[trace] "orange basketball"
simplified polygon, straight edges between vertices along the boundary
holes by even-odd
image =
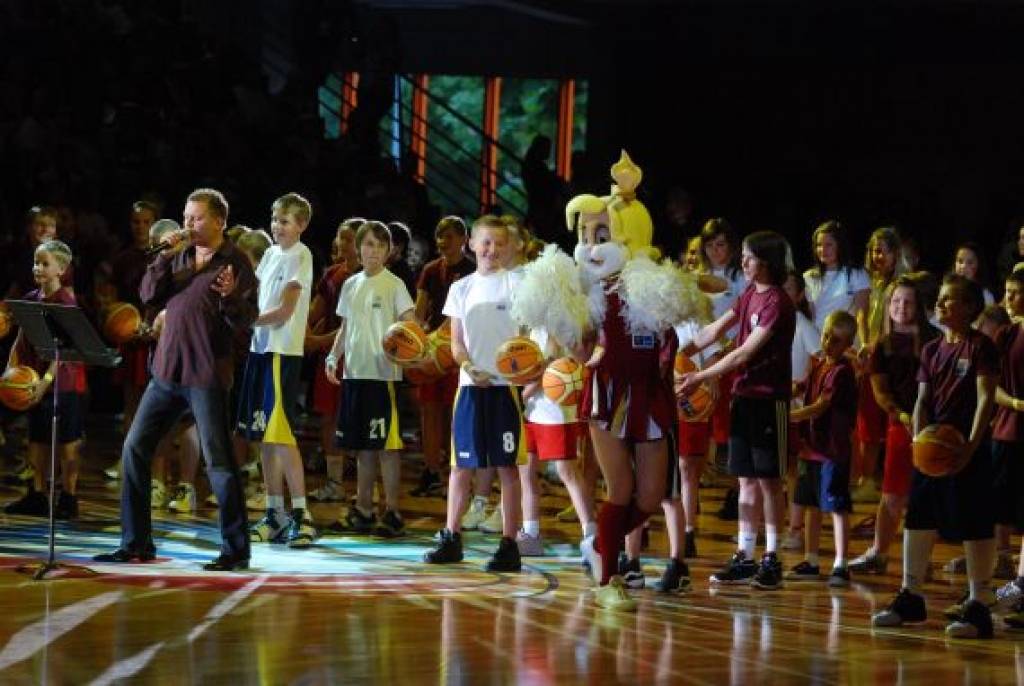
[[[542,387],[546,397],[562,406],[572,407],[577,405],[583,388],[582,367],[576,360],[570,357],[562,357],[550,363],[542,375]]]
[[[956,461],[960,451],[966,444],[964,437],[956,428],[948,424],[933,424],[926,427],[914,438],[912,446],[912,455],[914,467],[926,476],[935,477],[942,477],[950,475],[956,465]]]
[[[21,411],[29,409],[32,405],[31,390],[33,385],[39,381],[40,377],[35,370],[26,366],[16,365],[8,367],[0,378],[0,401],[10,409]]]
[[[691,422],[700,422],[708,418],[714,409],[714,401],[708,384],[702,383],[677,402],[680,420]],[[687,373],[697,371],[697,365],[685,354],[678,352],[675,357],[674,364],[674,374],[677,379]]]
[[[10,333],[14,323],[13,318],[5,302],[0,302],[0,339],[4,338]]]
[[[105,338],[115,344],[125,343],[135,336],[142,322],[140,313],[136,307],[129,303],[117,302],[110,305],[105,311],[102,330]]]
[[[428,353],[433,359],[437,366],[443,373],[453,369],[457,366],[452,353],[451,346],[450,330],[445,330],[444,325],[433,332],[428,336],[429,342],[429,349]]]
[[[518,336],[508,340],[499,346],[496,356],[496,364],[498,372],[508,382],[515,385],[524,385],[538,378],[544,372],[544,356],[538,345],[531,338]]]
[[[401,365],[410,365],[421,361],[428,351],[428,342],[426,334],[418,324],[412,321],[401,321],[389,326],[382,340],[382,344],[385,356],[394,363]]]

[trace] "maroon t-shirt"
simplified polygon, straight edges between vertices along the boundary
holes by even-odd
[[[814,358],[804,397],[804,406],[814,404],[823,396],[831,396],[831,401],[827,410],[816,418],[801,424],[802,436],[812,452],[831,461],[848,463],[851,456],[851,433],[856,423],[858,390],[855,372],[849,359],[845,357],[833,364],[825,358]]]
[[[416,289],[425,291],[429,299],[429,307],[426,321],[429,330],[434,330],[442,324],[445,318],[441,311],[447,299],[448,291],[452,283],[474,272],[476,268],[475,262],[464,257],[458,262],[449,266],[443,258],[435,259],[427,263],[420,274]]]
[[[869,359],[869,374],[874,375],[886,375],[890,391],[897,405],[901,411],[912,414],[918,393],[917,371],[919,366],[919,360],[915,348],[915,336],[909,333],[891,332],[880,339],[873,349]],[[922,334],[922,345],[939,335],[938,330],[928,326]]]
[[[977,405],[977,376],[998,376],[1000,372],[999,356],[994,343],[985,335],[971,328],[960,341],[949,343],[943,335],[928,343],[922,348],[920,365],[917,376],[918,382],[930,384],[931,400],[927,415],[931,423],[953,424],[968,441]]]
[[[996,334],[995,344],[1000,356],[1002,368],[999,385],[1006,393],[1015,398],[1024,398],[1024,327],[1019,323],[1002,327]],[[998,405],[993,425],[993,438],[1000,441],[1015,442],[1024,441],[1024,413]]]
[[[747,363],[740,367],[733,386],[733,393],[742,397],[788,400],[791,395],[791,350],[795,327],[795,309],[789,297],[779,286],[769,286],[764,292],[758,293],[755,285],[751,282],[731,307],[738,317],[739,332],[736,341],[737,347],[741,346],[757,326],[766,329],[772,333],[762,346]]]
[[[345,263],[337,263],[328,267],[317,284],[315,291],[325,302],[328,307],[325,315],[326,323],[322,328],[323,331],[332,331],[340,327],[340,319],[337,315],[336,311],[342,285],[352,273]]]

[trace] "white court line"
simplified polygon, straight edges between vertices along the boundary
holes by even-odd
[[[52,613],[48,613],[40,620],[26,627],[14,634],[0,653],[0,671],[29,657],[86,621],[99,612],[120,600],[124,594],[120,590],[103,594],[72,604]]]
[[[148,664],[159,650],[164,646],[164,641],[151,646],[131,657],[116,662],[101,675],[92,681],[88,686],[106,686],[113,683],[117,680],[133,676]]]
[[[267,580],[270,575],[261,575],[228,596],[209,611],[203,621],[188,634],[188,641],[192,642],[234,608]]]

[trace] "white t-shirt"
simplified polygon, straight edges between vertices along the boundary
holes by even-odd
[[[498,346],[518,334],[518,329],[509,312],[511,292],[521,279],[517,273],[502,270],[486,276],[476,272],[452,283],[442,313],[447,316],[461,320],[465,344],[472,364],[492,375],[492,385],[508,385],[498,373],[495,359]],[[472,379],[464,370],[460,370],[459,385],[473,385]]]
[[[741,270],[736,270],[730,278],[731,268],[725,267],[711,267],[710,274],[726,281],[728,285],[727,289],[720,293],[709,294],[712,305],[712,320],[717,321],[725,312],[729,310],[743,292],[748,283],[746,278]],[[731,341],[738,334],[738,323],[726,332],[725,337]]]
[[[344,359],[344,378],[395,381],[402,379],[401,368],[388,360],[383,351],[382,340],[387,329],[399,319],[401,315],[413,308],[414,304],[403,281],[385,268],[370,278],[365,272],[360,272],[348,278],[342,286],[336,313],[345,320]]]
[[[826,318],[831,312],[842,309],[854,314],[853,303],[856,293],[870,289],[870,282],[865,270],[858,268],[849,269],[842,268],[834,270],[826,271],[822,277],[814,276],[816,270],[808,270],[804,272],[806,298],[811,303],[815,327],[821,332]]]
[[[273,245],[266,250],[255,272],[259,282],[258,295],[258,306],[260,314],[276,308],[281,304],[286,286],[291,283],[299,284],[301,291],[292,314],[286,322],[276,326],[254,326],[250,350],[257,353],[274,353],[293,356],[302,356],[310,303],[313,274],[312,256],[308,248],[301,242],[297,242],[285,251],[278,245]]]
[[[565,407],[553,401],[547,397],[542,389],[538,389],[534,394],[524,400],[524,416],[526,420],[534,424],[553,425],[560,425],[577,422],[577,406]],[[546,359],[559,358],[565,354],[543,328],[539,328],[530,330],[530,338],[535,341],[544,353]]]
[[[820,350],[820,335],[812,322],[801,312],[797,309],[792,352],[792,380],[797,381],[802,381],[806,379],[810,365],[810,356]]]

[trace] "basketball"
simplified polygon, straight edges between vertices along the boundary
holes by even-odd
[[[447,372],[453,369],[457,366],[454,359],[451,347],[450,329],[446,329],[443,325],[428,336],[429,342],[429,354],[432,358],[441,372]]]
[[[514,385],[524,385],[538,378],[544,372],[544,356],[538,345],[528,337],[519,336],[510,339],[499,346],[496,356],[496,364],[498,372],[505,380]]]
[[[562,357],[549,364],[542,377],[542,385],[545,396],[560,405],[572,407],[578,404],[583,385],[582,365],[570,357]]]
[[[691,422],[700,422],[708,418],[714,409],[714,401],[708,384],[703,383],[683,397],[677,399],[678,412],[681,420]],[[681,352],[677,352],[674,362],[674,374],[677,379],[688,373],[697,371],[697,366],[689,357]]]
[[[416,323],[412,321],[401,321],[389,326],[382,340],[382,344],[385,356],[394,363],[401,365],[410,365],[421,361],[428,351],[428,339],[422,328]]]
[[[924,475],[932,477],[942,477],[950,475],[956,466],[957,458],[962,448],[966,445],[966,441],[960,432],[950,424],[933,424],[926,427],[914,438],[912,446],[912,456],[914,467]]]
[[[9,310],[4,302],[0,302],[0,339],[4,338],[10,333],[13,326],[13,318]]]
[[[10,409],[21,411],[29,409],[32,405],[32,387],[40,378],[37,372],[30,367],[17,365],[8,367],[0,378],[0,401]]]
[[[125,343],[135,336],[142,322],[141,316],[137,308],[129,303],[117,302],[110,305],[105,311],[102,329],[104,337],[109,341],[115,344]]]

